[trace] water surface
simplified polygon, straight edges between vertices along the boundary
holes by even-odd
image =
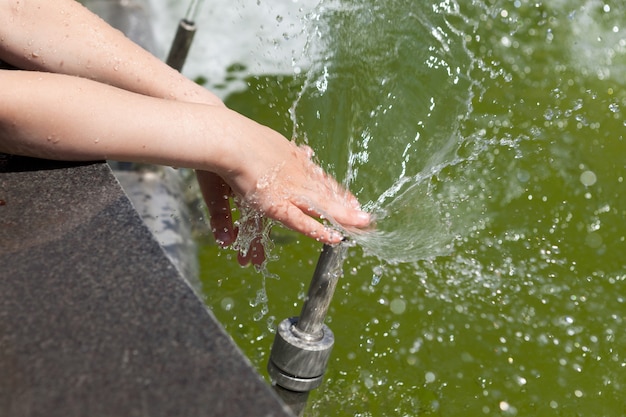
[[[626,373],[624,324],[626,284],[625,247],[625,109],[626,29],[622,20],[626,8],[620,2],[584,1],[514,1],[365,1],[280,2],[282,9],[273,16],[275,3],[235,1],[224,19],[238,24],[219,31],[234,34],[247,18],[249,28],[288,25],[291,31],[283,38],[258,32],[259,42],[282,38],[270,48],[255,46],[240,50],[223,77],[210,74],[213,59],[223,53],[210,36],[199,40],[208,49],[188,69],[190,76],[207,76],[209,86],[225,93],[229,105],[315,149],[319,162],[352,190],[377,218],[377,231],[356,237],[327,320],[337,340],[324,385],[311,396],[308,413],[313,416],[472,416],[479,415],[588,416],[624,414]],[[273,233],[275,244],[265,274],[237,267],[233,254],[208,243],[200,250],[207,303],[263,375],[276,322],[298,313],[320,250],[320,244],[276,227]]]

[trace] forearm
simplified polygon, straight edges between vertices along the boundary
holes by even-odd
[[[89,11],[75,0],[31,0],[27,1],[9,0],[0,0],[0,58],[20,68],[81,76],[145,95],[176,100],[221,105],[221,101],[207,90],[189,80],[128,39],[120,32]]]
[[[219,171],[224,169],[226,138],[232,137],[229,124],[240,122],[237,115],[220,106],[209,106],[152,98],[84,79],[62,75],[25,71],[5,71],[0,72],[0,151],[10,153],[56,159],[85,160],[111,159],[179,166],[206,170]]]

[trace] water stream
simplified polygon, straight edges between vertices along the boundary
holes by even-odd
[[[588,416],[624,414],[626,374],[624,323],[626,315],[626,250],[625,119],[626,28],[622,22],[626,7],[618,2],[589,0],[540,2],[483,0],[470,2],[401,0],[245,2],[207,2],[186,74],[208,79],[207,87],[216,89],[231,106],[315,149],[319,163],[350,188],[377,218],[377,229],[357,235],[329,313],[328,325],[335,331],[336,343],[325,383],[312,395],[308,413],[312,416],[475,416],[479,415]],[[266,275],[237,267],[234,254],[207,243],[200,250],[207,303],[259,370],[263,374],[276,322],[298,313],[321,245],[277,227],[273,230],[275,245]],[[185,5],[171,1],[168,17],[173,22],[185,13]]]

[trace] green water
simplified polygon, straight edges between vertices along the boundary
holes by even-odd
[[[324,384],[311,395],[308,416],[467,416],[498,415],[541,416],[620,416],[626,414],[625,281],[626,144],[625,140],[626,6],[619,2],[553,0],[546,2],[507,1],[435,2],[365,0],[324,2],[305,20],[312,66],[297,76],[247,77],[248,90],[228,97],[228,105],[314,148],[320,163],[353,191],[368,210],[377,215],[377,230],[353,237],[359,244],[351,250],[327,320],[337,339]],[[320,244],[275,226],[273,256],[264,274],[237,266],[234,253],[205,242],[200,252],[207,303],[235,340],[264,376],[275,325],[282,319],[298,314],[320,250]]]

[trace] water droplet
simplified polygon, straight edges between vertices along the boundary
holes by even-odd
[[[583,185],[587,186],[591,186],[595,184],[597,180],[596,174],[593,172],[588,170],[583,172],[580,176],[580,180]]]
[[[519,170],[517,174],[517,180],[523,183],[528,182],[530,178],[530,174],[528,171],[524,170]]]
[[[554,111],[551,109],[546,109],[546,111],[544,113],[544,118],[547,120],[552,120],[554,117]]]
[[[406,303],[403,299],[397,298],[390,302],[390,310],[395,314],[399,314],[397,315],[404,313],[406,309]]]
[[[235,304],[234,300],[230,297],[227,297],[223,298],[220,304],[223,310],[227,311],[231,311],[233,308]]]
[[[585,238],[585,244],[590,247],[596,249],[601,247],[603,243],[603,241],[602,237],[599,233],[595,232],[590,232]]]
[[[426,372],[425,377],[425,382],[427,383],[431,383],[435,381],[436,377],[434,373],[429,371],[430,372]]]
[[[382,277],[384,272],[384,270],[382,266],[378,266],[374,267],[372,271],[373,271],[372,282],[371,282],[373,286],[377,285]]]

